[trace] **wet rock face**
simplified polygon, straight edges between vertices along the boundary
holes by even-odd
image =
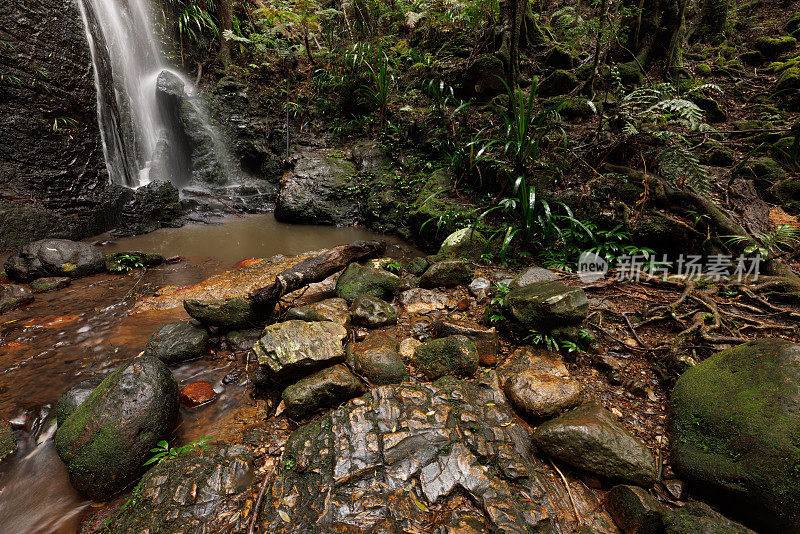
[[[86,243],[60,239],[47,239],[34,242],[24,246],[7,260],[4,267],[7,274],[12,280],[28,282],[38,278],[52,276],[66,276],[72,278],[77,278],[103,271],[105,267],[105,259],[100,249]]]
[[[282,394],[282,399],[285,404],[287,415],[294,419],[301,419],[321,408],[334,405],[364,393],[366,387],[344,365],[338,364],[326,369],[321,370],[309,376],[286,388]]]
[[[347,335],[346,329],[341,325],[331,322],[308,322],[296,320],[292,320],[267,326],[258,342],[253,346],[260,365],[267,367],[276,380],[284,380],[297,377],[342,360],[345,354],[342,341]]]
[[[498,333],[494,327],[487,329],[473,323],[451,319],[444,319],[433,324],[434,334],[438,337],[446,337],[452,335],[463,335],[470,339],[475,345],[478,351],[480,363],[484,365],[495,365],[497,362],[497,356],[500,346]]]
[[[30,284],[31,290],[35,293],[40,293],[58,290],[68,286],[71,282],[70,277],[43,277],[32,281]]]
[[[597,404],[589,403],[564,414],[539,426],[534,433],[534,442],[544,452],[573,466],[610,479],[629,482],[646,487],[651,486],[657,479],[655,460],[643,442],[625,430],[609,411]]]
[[[572,532],[561,526],[561,515],[569,516],[569,505],[559,496],[557,479],[541,475],[546,470],[540,460],[529,454],[530,432],[514,422],[512,412],[502,402],[502,394],[493,389],[447,378],[434,384],[404,384],[379,387],[295,431],[286,446],[281,467],[259,521],[262,532],[327,532],[334,527],[366,530],[378,524],[396,523],[398,532],[413,525],[433,524],[449,514],[427,515],[424,510],[438,502],[445,505],[464,491],[472,503],[469,515],[485,518],[492,531],[523,534],[553,526],[556,532]],[[580,490],[573,490],[579,504],[598,511],[597,502]],[[597,525],[599,511],[584,518],[587,525]],[[522,489],[529,498],[520,498]]]
[[[183,213],[178,190],[173,184],[166,180],[154,177],[153,181],[133,191],[128,190],[128,194],[125,202],[121,209],[122,219],[119,225],[114,229],[113,236],[125,236],[151,232],[160,228],[179,225]]]
[[[482,234],[472,228],[464,228],[449,235],[444,241],[440,247],[437,256],[444,258],[463,258],[476,261],[480,260],[483,254],[488,251],[488,242]]]
[[[146,356],[128,361],[106,378],[78,408],[62,422],[55,434],[56,451],[67,467],[72,485],[80,492],[97,501],[107,500],[125,488],[143,472],[143,463],[153,455],[150,451],[158,441],[169,438],[178,417],[178,386],[171,373],[161,361]]]
[[[103,195],[110,189],[97,121],[96,95],[91,61],[81,16],[76,3],[70,0],[32,0],[23,2],[7,1],[0,3],[0,26],[4,45],[2,74],[15,76],[20,82],[0,84],[0,124],[0,161],[4,162],[0,176],[0,189],[10,197],[20,198],[8,204],[0,203],[0,248],[14,248],[35,240],[50,237],[79,238],[106,230],[114,224],[115,199]],[[33,199],[29,206],[22,199]]]
[[[125,507],[110,520],[107,528],[116,532],[142,532],[154,527],[154,518],[158,518],[158,531],[171,533],[186,532],[243,532],[248,527],[242,514],[233,513],[242,505],[231,502],[251,485],[253,479],[251,450],[243,445],[227,445],[209,445],[194,449],[177,457],[163,461],[148,471],[143,477],[133,496],[137,505]]]
[[[97,375],[86,379],[79,382],[65,391],[59,398],[56,405],[56,419],[59,426],[87,399],[98,385],[102,382],[105,377],[101,375]]]
[[[665,534],[723,533],[728,534],[755,534],[755,532],[723,516],[704,503],[698,502],[692,502],[680,508],[669,511],[663,516],[663,528]]]
[[[424,288],[445,287],[452,287],[462,285],[468,285],[472,280],[473,274],[473,270],[468,263],[462,260],[446,260],[434,264],[427,269],[420,278],[419,285]]]
[[[566,378],[540,374],[533,370],[527,370],[512,376],[505,383],[505,391],[511,403],[521,412],[534,419],[543,419],[554,416],[567,409],[574,407],[580,403],[582,390],[579,382]]]
[[[162,326],[152,334],[145,347],[145,355],[157,358],[169,365],[179,363],[200,357],[207,353],[209,342],[209,334],[205,329],[186,322],[175,322]]]
[[[673,468],[695,488],[706,492],[710,498],[763,526],[765,531],[797,531],[800,520],[800,479],[797,474],[797,467],[800,463],[800,448],[797,437],[800,429],[800,345],[779,339],[760,339],[720,352],[685,372],[677,382],[672,394],[669,426]]]

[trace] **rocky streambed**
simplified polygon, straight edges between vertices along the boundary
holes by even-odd
[[[54,448],[72,485],[95,504],[76,497],[81,532],[669,532],[798,531],[795,436],[800,428],[796,407],[800,347],[788,341],[764,339],[718,353],[685,373],[671,393],[640,350],[625,354],[585,335],[587,316],[612,305],[576,278],[538,268],[515,273],[476,263],[483,238],[467,230],[448,237],[437,254],[425,258],[408,252],[345,263],[333,276],[305,277],[332,255],[313,252],[243,261],[227,271],[190,261],[119,275],[93,275],[71,283],[88,291],[103,276],[126,291],[123,314],[109,317],[104,332],[135,327],[137,334],[111,356],[76,357],[72,366],[60,361],[60,388],[48,388],[58,427],[48,435],[17,419],[5,431],[6,465],[20,465],[12,444],[30,434]],[[28,291],[34,276],[73,273],[100,252],[90,247],[50,242],[11,257],[5,270],[17,283],[4,285],[4,295]],[[13,327],[38,304],[34,302],[4,314],[3,347],[36,342],[28,327]],[[267,306],[251,295],[276,281],[288,288],[300,272],[309,282]],[[546,339],[570,340],[581,350],[554,352],[540,339],[518,335],[520,331],[537,332]],[[20,403],[7,385],[8,419],[16,418]],[[28,366],[12,356],[5,375]],[[141,292],[132,287],[137,276],[152,276]],[[1,490],[0,521],[7,515],[8,495]],[[84,365],[93,371],[88,381],[73,372]],[[186,270],[180,284],[169,285],[178,269]],[[15,472],[13,467],[3,475],[7,487]],[[64,255],[75,247],[82,255]]]

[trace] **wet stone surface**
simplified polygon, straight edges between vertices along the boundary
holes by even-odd
[[[434,532],[437,521],[446,522],[447,516],[437,517],[430,509],[466,494],[494,532],[525,533],[553,526],[556,532],[568,532],[561,520],[567,500],[548,476],[540,474],[541,460],[531,454],[530,431],[514,419],[490,371],[483,386],[450,378],[434,383],[381,386],[295,431],[288,441],[276,480],[268,494],[268,502],[259,519],[261,532],[348,532],[352,529],[367,529],[389,520],[411,531]],[[573,490],[579,507],[600,509],[593,495],[585,488]],[[610,519],[597,511],[582,518],[587,524],[610,525]]]

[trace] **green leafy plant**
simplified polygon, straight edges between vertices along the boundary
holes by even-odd
[[[179,447],[170,447],[168,442],[163,440],[158,442],[156,446],[149,451],[155,454],[143,464],[143,466],[158,464],[165,460],[176,458],[188,452],[197,448],[202,448],[206,447],[209,440],[206,436],[202,436],[199,440],[196,440]]]
[[[383,269],[394,273],[398,273],[402,271],[403,267],[402,263],[396,260],[392,260],[382,264]]]
[[[494,295],[490,300],[489,305],[485,307],[484,316],[487,323],[495,323],[507,320],[504,312],[506,304],[505,299],[506,296],[510,290],[509,284],[503,283],[497,283],[492,288]]]
[[[141,256],[134,254],[122,254],[116,258],[114,264],[108,269],[112,272],[128,272],[135,269],[143,268],[144,266]]]
[[[747,236],[720,236],[727,239],[727,243],[732,244],[746,243],[743,253],[747,255],[756,254],[760,255],[764,260],[769,260],[781,255],[786,251],[796,251],[800,245],[800,228],[790,225],[783,224],[778,226],[773,230],[765,232],[759,232],[753,235],[753,239]]]

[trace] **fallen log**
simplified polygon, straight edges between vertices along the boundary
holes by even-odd
[[[320,282],[338,271],[343,269],[353,262],[375,257],[383,254],[386,244],[382,241],[357,241],[350,244],[336,247],[304,260],[277,275],[274,282],[268,286],[255,290],[249,294],[249,299],[263,309],[271,311],[281,297],[312,283]]]

